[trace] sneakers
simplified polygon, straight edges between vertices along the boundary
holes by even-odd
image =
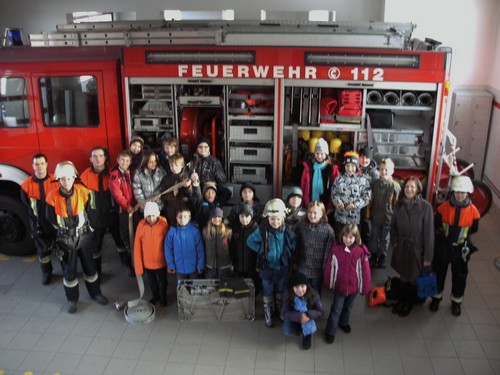
[[[451,305],[452,315],[456,316],[460,316],[461,314],[461,304],[456,302],[452,301],[452,307]]]
[[[94,300],[99,304],[102,305],[106,305],[108,302],[107,298],[101,294],[91,297]]]
[[[331,344],[334,342],[335,336],[325,332],[325,339],[326,343]]]
[[[435,298],[433,297],[431,302],[429,306],[429,310],[433,312],[437,312],[439,308],[439,303],[440,305],[441,299],[439,298]]]
[[[345,325],[340,327],[342,331],[343,331],[348,334],[351,332],[351,328],[350,325],[346,324],[348,325]]]
[[[49,285],[51,281],[52,277],[52,274],[50,273],[43,273],[42,276],[42,285]]]
[[[71,314],[76,313],[77,309],[77,302],[75,301],[68,301],[67,306],[67,312]]]
[[[303,349],[307,350],[311,348],[312,339],[312,335],[304,335],[302,339],[302,345]]]

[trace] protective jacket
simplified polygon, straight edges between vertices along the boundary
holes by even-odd
[[[109,187],[110,173],[107,167],[102,172],[96,172],[92,167],[88,167],[80,176],[81,182],[89,189],[91,197],[91,206],[89,212],[89,218],[92,228],[105,228],[109,226],[113,220],[117,220],[116,213],[119,211],[116,203],[113,199]]]

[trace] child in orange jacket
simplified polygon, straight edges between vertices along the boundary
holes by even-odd
[[[152,297],[149,302],[154,305],[160,299],[160,306],[167,306],[167,300],[166,296],[167,288],[167,281],[166,262],[163,247],[163,243],[168,229],[168,225],[166,219],[160,215],[158,205],[154,202],[147,202],[144,209],[144,218],[139,223],[136,231],[134,245],[134,265],[136,275],[141,275],[146,272],[152,293]]]

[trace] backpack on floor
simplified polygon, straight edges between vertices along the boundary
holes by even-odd
[[[396,300],[399,299],[400,295],[401,285],[401,280],[397,277],[388,277],[387,281],[385,283],[385,291],[386,299],[392,300]]]

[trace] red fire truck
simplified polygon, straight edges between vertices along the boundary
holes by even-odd
[[[131,135],[141,135],[152,149],[159,149],[162,137],[177,137],[186,158],[193,154],[196,139],[201,136],[211,137],[214,153],[225,166],[235,202],[242,182],[251,181],[257,186],[257,194],[263,202],[297,183],[297,172],[311,145],[321,136],[328,141],[333,160],[340,161],[342,151],[367,143],[377,148],[376,160],[388,156],[395,160],[399,177],[417,174],[426,185],[426,197],[434,201],[439,188],[439,147],[444,133],[450,59],[449,49],[439,49],[433,41],[412,41],[413,24],[309,22],[236,22],[200,21],[138,22],[59,25],[56,32],[30,36],[32,46],[0,48],[0,241],[1,253],[24,254],[32,251],[26,213],[19,200],[19,185],[31,172],[31,157],[39,151],[47,155],[51,170],[60,160],[73,160],[80,171],[89,164],[88,154],[91,147],[101,145],[109,148],[112,163],[118,151],[127,146]]]

